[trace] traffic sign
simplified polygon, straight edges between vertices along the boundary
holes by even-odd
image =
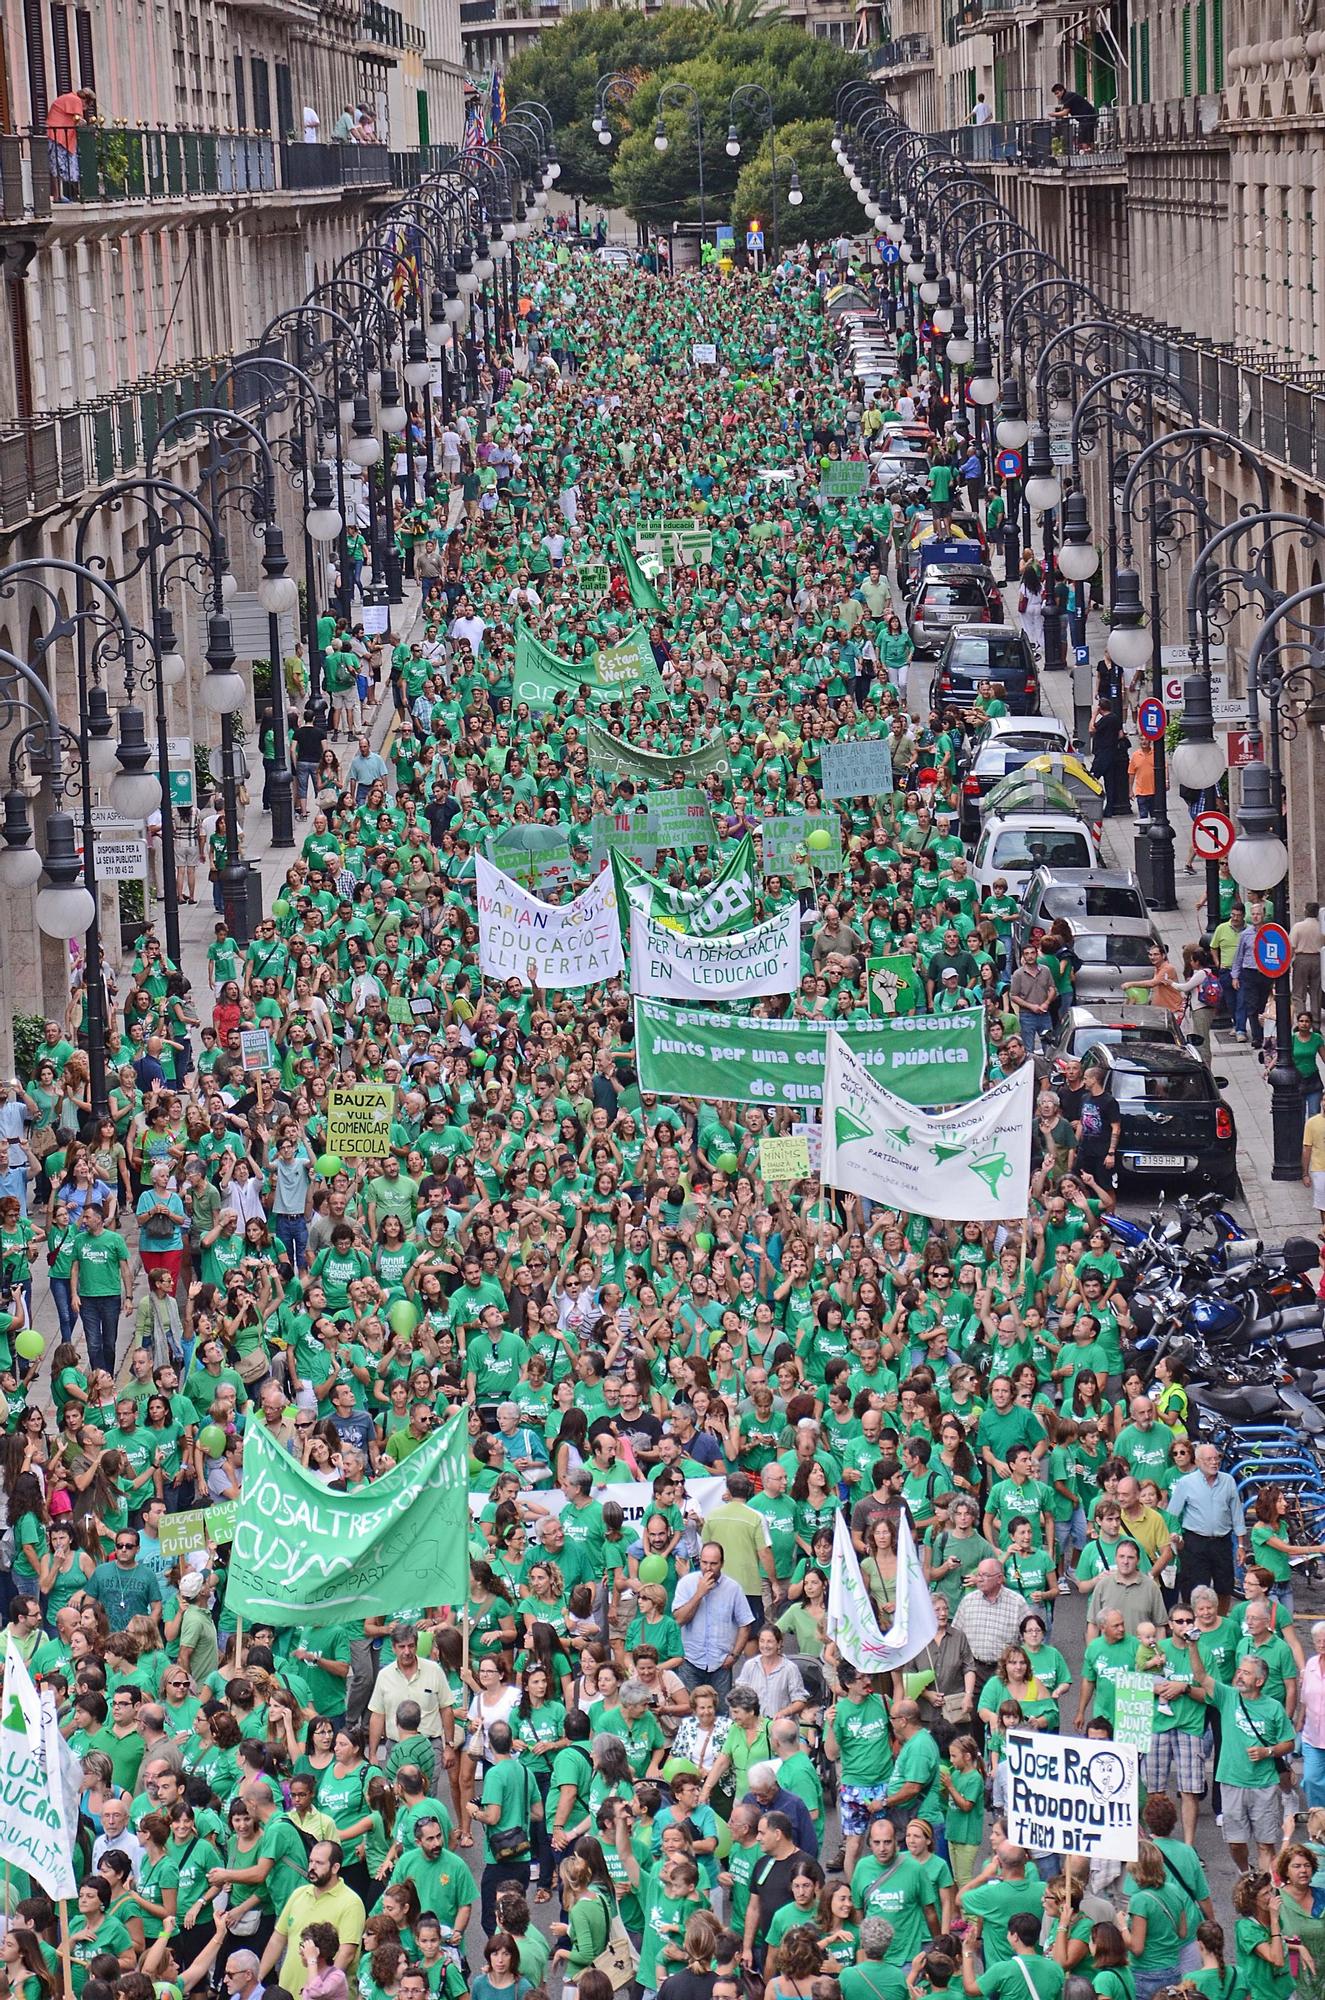
[[[999,452],[996,458],[996,470],[1001,477],[1009,478],[1018,476],[1022,469],[1022,456],[1019,450],[1008,449]]]
[[[880,255],[883,263],[890,266],[897,264],[900,260],[900,250],[898,246],[890,241],[884,243],[880,251]]]
[[[1259,732],[1244,730],[1230,730],[1226,738],[1227,758],[1230,769],[1241,769],[1261,760],[1261,748]]]
[[[1078,665],[1090,665],[1090,648],[1088,644],[1074,645],[1074,662]]]
[[[1220,860],[1229,852],[1236,836],[1235,825],[1228,815],[1216,809],[1205,809],[1196,815],[1192,823],[1192,843],[1194,855],[1203,860]]]
[[[746,251],[762,251],[764,247],[764,234],[762,230],[747,230],[745,240]]]
[[[1253,937],[1252,955],[1258,968],[1266,978],[1276,979],[1286,973],[1291,963],[1292,949],[1287,932],[1278,923],[1266,922],[1259,926]]]
[[[1072,439],[1072,424],[1050,424],[1049,429],[1050,457],[1052,463],[1057,466],[1070,467],[1074,462]]]
[[[1167,712],[1162,702],[1152,697],[1147,697],[1140,705],[1138,711],[1138,727],[1142,737],[1151,742],[1156,741],[1163,736],[1167,725]]]
[[[194,805],[194,791],[195,773],[192,767],[186,768],[171,768],[168,773],[170,804],[177,808],[186,808]]]

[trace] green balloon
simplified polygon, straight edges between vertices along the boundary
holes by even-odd
[[[714,1248],[715,1238],[711,1233],[704,1231],[696,1233],[694,1240],[696,1248],[700,1249],[706,1252],[710,1251]]]
[[[31,1361],[38,1360],[44,1352],[45,1344],[43,1335],[35,1329],[25,1328],[18,1333],[15,1340],[15,1348],[21,1358]]]
[[[271,915],[278,921],[282,920],[290,914],[290,905],[288,901],[282,898],[275,901],[272,906]]]
[[[203,1427],[199,1434],[198,1442],[206,1455],[213,1458],[222,1455],[226,1448],[227,1439],[225,1430],[219,1424],[210,1424]]]
[[[471,1053],[470,1059],[472,1068],[477,1071],[481,1071],[487,1067],[490,1060],[489,1053],[481,1049],[474,1049]]]
[[[805,840],[805,845],[808,850],[815,852],[827,852],[831,846],[831,836],[829,830],[824,828],[815,828],[808,833]]]
[[[715,1163],[716,1169],[726,1175],[732,1175],[739,1171],[739,1158],[735,1151],[728,1149],[718,1155]]]
[[[667,1577],[667,1560],[663,1555],[651,1554],[641,1559],[638,1569],[639,1580],[647,1584],[664,1583]]]
[[[329,1179],[334,1177],[343,1171],[343,1163],[339,1155],[328,1152],[318,1157],[315,1163],[315,1171],[322,1178]]]
[[[719,1820],[716,1835],[716,1855],[719,1860],[725,1859],[729,1853],[732,1843],[732,1836],[730,1827],[725,1821]]]
[[[387,1315],[389,1324],[395,1334],[405,1337],[413,1334],[419,1322],[419,1312],[417,1306],[409,1299],[399,1299],[392,1304]]]

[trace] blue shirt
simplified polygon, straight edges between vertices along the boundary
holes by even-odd
[[[1231,1533],[1241,1539],[1245,1534],[1245,1516],[1234,1478],[1221,1470],[1211,1482],[1201,1470],[1191,1470],[1174,1482],[1165,1507],[1181,1528],[1191,1533],[1214,1538],[1228,1537]]]
[[[718,1671],[734,1651],[740,1630],[754,1622],[749,1603],[732,1578],[723,1574],[702,1599],[693,1617],[687,1623],[679,1620],[685,1657],[691,1666],[705,1672]],[[702,1579],[697,1569],[678,1580],[674,1599],[673,1614],[689,1603]]]

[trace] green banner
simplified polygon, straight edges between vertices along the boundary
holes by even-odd
[[[684,1097],[798,1108],[822,1103],[827,1024],[821,1021],[778,1019],[681,1007],[639,998],[635,999],[636,1057],[641,1090],[668,1099]],[[879,1024],[837,1023],[851,1051],[887,1089],[922,1109],[967,1102],[981,1092],[984,1062],[983,1014],[973,1009],[949,1016],[919,1015]]]
[[[842,825],[838,813],[772,816],[762,822],[762,871],[765,879],[774,876],[793,879],[798,887],[810,886],[812,868],[822,874],[842,873],[844,863]],[[807,845],[811,834],[820,837],[827,833],[828,845],[822,846],[818,837],[814,848]]]
[[[260,1426],[250,1426],[245,1436],[242,1495],[238,1505],[226,1600],[230,1615],[285,1627],[357,1622],[369,1616],[392,1616],[404,1606],[463,1605],[469,1588],[468,1440],[462,1412],[382,1478],[354,1493],[334,1493],[268,1438]]]
[[[827,498],[854,498],[864,491],[869,484],[870,468],[868,461],[831,461],[821,469],[820,495]]]
[[[667,755],[645,750],[614,734],[591,718],[586,725],[586,738],[592,771],[607,783],[623,777],[662,789],[670,788],[673,778],[679,773],[686,782],[693,783],[712,773],[729,776],[729,761],[726,740],[720,736],[694,750]]]
[[[653,876],[618,851],[611,856],[623,936],[628,936],[630,907],[636,907],[690,935],[713,936],[750,926],[755,921],[755,891],[753,841],[747,834],[735,848],[711,883],[699,888],[677,889]]]
[[[512,704],[524,703],[535,709],[551,708],[560,694],[576,699],[582,693],[597,702],[627,699],[641,686],[652,696],[660,696],[663,689],[646,631],[638,624],[618,644],[601,647],[589,660],[575,661],[564,660],[545,647],[522,621],[517,624]]]
[[[628,537],[619,523],[613,532],[617,555],[627,581],[633,606],[636,610],[659,613],[664,609],[662,600],[639,564]]]

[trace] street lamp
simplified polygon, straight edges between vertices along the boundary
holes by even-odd
[[[725,146],[727,156],[734,159],[740,156],[741,144],[738,131],[734,123],[730,123]]]
[[[120,767],[110,784],[110,802],[116,812],[131,820],[145,819],[162,805],[162,790],[159,778],[148,768],[152,759],[152,749],[148,743],[143,712],[135,706],[126,706],[120,710],[120,736],[117,758]]]
[[[77,850],[75,821],[70,814],[62,811],[48,815],[46,823],[46,885],[38,891],[35,908],[38,925],[47,936],[67,942],[87,932],[96,913],[95,899],[82,881],[82,863]],[[88,980],[101,979],[100,967],[88,965]]]
[[[1197,793],[1213,789],[1223,780],[1227,767],[1226,753],[1215,734],[1210,680],[1206,674],[1198,673],[1184,678],[1184,702],[1180,722],[1179,737],[1171,758],[1172,775],[1180,787]],[[1207,920],[1213,924],[1216,913],[1207,912]]]
[[[1077,489],[1064,500],[1062,509],[1063,539],[1058,554],[1058,568],[1066,579],[1074,583],[1087,581],[1099,568],[1099,550],[1094,544],[1084,493]]]
[[[1038,426],[1030,435],[1025,488],[1026,501],[1035,513],[1047,514],[1058,506],[1062,497],[1061,483],[1055,471],[1050,454],[1050,444],[1047,432]]]

